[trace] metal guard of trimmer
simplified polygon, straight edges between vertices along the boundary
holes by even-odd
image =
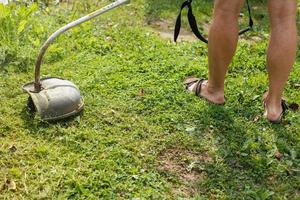
[[[30,96],[32,102],[28,102],[29,104],[33,104],[31,109],[35,110],[38,114],[43,120],[57,120],[69,117],[78,113],[82,111],[84,103],[79,90],[76,85],[69,81],[58,78],[44,78],[46,79],[41,79],[41,83],[43,87],[41,91],[37,93],[34,90],[34,82],[27,84],[23,86],[23,90],[27,92]]]

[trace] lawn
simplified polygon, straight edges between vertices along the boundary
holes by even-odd
[[[72,81],[79,87],[85,100],[85,108],[83,114],[67,120],[49,123],[41,120],[26,108],[27,96],[21,89],[22,85],[33,80],[34,63],[40,46],[51,33],[64,24],[112,1],[88,1],[46,6],[42,2],[38,5],[33,4],[26,8],[20,4],[7,7],[0,6],[0,195],[0,199],[265,199],[300,199],[300,113],[289,111],[281,125],[271,125],[262,116],[263,110],[261,96],[267,88],[267,79],[265,61],[268,33],[266,9],[264,3],[255,4],[254,8],[256,26],[254,31],[241,38],[236,56],[230,67],[226,82],[226,106],[212,105],[186,92],[181,81],[187,76],[207,77],[207,46],[195,40],[184,41],[176,44],[168,39],[159,37],[162,27],[156,23],[161,22],[168,28],[172,28],[180,1],[137,0],[71,30],[57,39],[48,52],[42,70],[43,77],[58,76]],[[299,79],[300,75],[300,57],[298,56],[284,94],[293,102],[300,103]],[[206,25],[210,18],[212,2],[205,0],[202,9],[197,1],[195,11],[200,24]],[[240,24],[247,24],[247,17],[243,17]]]

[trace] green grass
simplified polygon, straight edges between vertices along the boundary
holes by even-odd
[[[85,99],[85,112],[81,115],[69,120],[53,123],[43,122],[28,111],[25,105],[28,97],[21,90],[21,85],[32,80],[34,61],[40,44],[52,32],[61,25],[88,11],[80,10],[75,13],[71,9],[50,7],[49,11],[37,10],[34,15],[40,16],[28,30],[37,26],[36,32],[29,31],[19,37],[21,45],[16,47],[13,39],[10,46],[5,42],[5,48],[14,54],[3,53],[0,76],[0,199],[181,199],[300,199],[300,184],[300,129],[299,112],[289,112],[282,124],[272,125],[262,118],[261,96],[267,88],[267,78],[265,70],[265,52],[267,44],[267,34],[264,27],[258,28],[244,39],[257,35],[263,36],[260,42],[240,41],[237,53],[228,73],[226,84],[227,104],[223,107],[211,105],[184,91],[182,84],[184,77],[191,75],[207,77],[207,49],[204,44],[197,42],[184,42],[176,44],[167,40],[163,40],[147,29],[147,21],[175,16],[178,10],[163,3],[163,8],[167,11],[157,10],[158,14],[149,8],[149,1],[139,0],[102,16],[67,33],[58,39],[47,55],[42,70],[43,76],[59,76],[72,81],[78,85]],[[284,94],[295,102],[300,102],[300,91],[294,85],[299,82],[300,71],[299,55]],[[5,180],[13,180],[16,184],[16,190],[7,190]],[[37,41],[35,46],[28,38],[39,31],[44,34],[34,37]],[[95,4],[90,3],[90,11],[95,9]],[[32,23],[33,15],[28,20]]]

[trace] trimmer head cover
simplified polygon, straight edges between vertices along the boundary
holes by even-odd
[[[35,92],[34,87],[34,82],[28,83],[23,86],[23,90],[29,94],[30,96],[29,100],[29,104],[33,104],[33,108],[43,120],[57,120],[65,118],[76,114],[80,112],[83,108],[84,104],[83,99],[80,94],[79,88],[70,81],[58,78],[44,78],[46,79],[41,79],[41,83],[42,89],[40,92]]]

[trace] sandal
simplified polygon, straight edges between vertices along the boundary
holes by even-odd
[[[192,91],[196,94],[195,95],[209,102],[210,103],[218,105],[223,105],[226,103],[217,103],[213,102],[202,96],[201,95],[202,84],[208,80],[204,79],[201,79],[193,77],[187,77],[184,81],[183,83],[185,87],[186,90],[189,91],[190,91],[189,88],[194,84],[196,84],[193,89]]]
[[[275,124],[280,124],[282,121],[282,119],[286,113],[289,108],[286,102],[286,100],[282,99],[281,104],[282,108],[282,112],[277,120],[271,120],[267,119],[270,123]],[[265,101],[264,99],[264,103],[263,101],[264,105],[265,113],[267,113],[266,108],[267,106]]]

